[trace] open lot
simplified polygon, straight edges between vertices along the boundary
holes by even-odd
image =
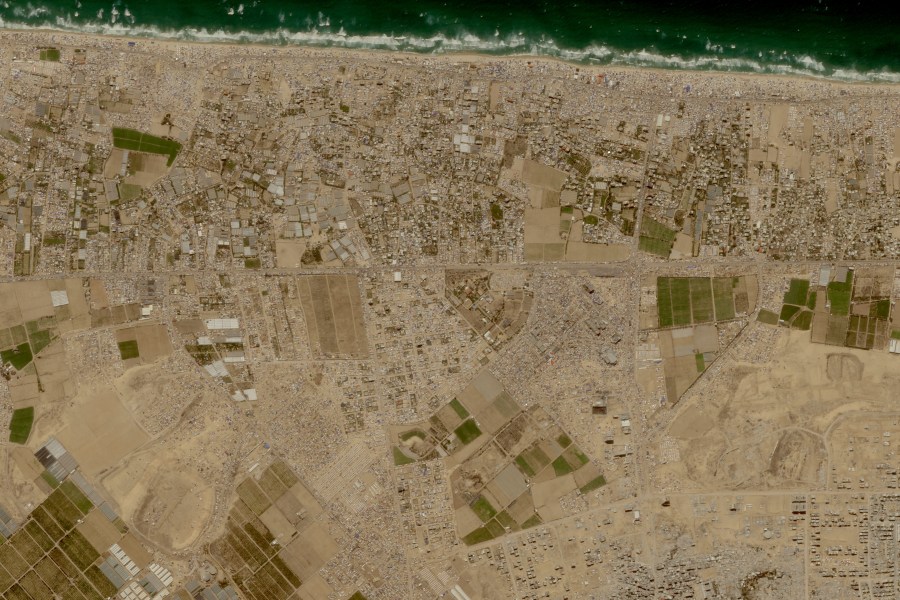
[[[311,346],[320,357],[332,357],[363,358],[369,354],[368,342],[361,304],[358,280],[355,275],[313,275],[297,278],[297,285]]]
[[[87,474],[94,475],[117,464],[127,455],[141,446],[149,437],[137,424],[130,413],[122,404],[115,389],[110,385],[91,390],[81,390],[75,399],[73,407],[68,410],[65,417],[67,424],[58,434],[59,439],[76,458]]]

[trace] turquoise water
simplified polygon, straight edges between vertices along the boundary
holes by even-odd
[[[375,48],[424,52],[478,51],[483,53],[548,55],[586,63],[811,75],[846,80],[900,82],[900,31],[897,27],[897,11],[890,3],[821,1],[781,2],[655,2],[522,0],[493,2],[462,1],[376,2],[369,0],[315,2],[287,0],[0,0],[0,27],[40,27],[108,34],[178,38],[192,40]]]

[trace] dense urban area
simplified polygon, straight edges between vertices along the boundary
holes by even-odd
[[[1,600],[496,600],[900,598],[899,410],[893,396],[900,379],[900,187],[900,87],[734,74],[617,69],[539,59],[200,44],[8,31],[0,36],[0,422],[9,426],[0,443],[0,596]]]

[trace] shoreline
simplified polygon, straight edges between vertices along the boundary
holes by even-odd
[[[398,56],[419,60],[465,60],[473,62],[510,61],[558,64],[585,70],[652,73],[676,75],[712,76],[763,79],[779,81],[802,81],[846,87],[875,87],[883,90],[900,87],[900,73],[886,73],[897,80],[845,78],[785,68],[777,69],[771,72],[748,69],[710,68],[694,68],[687,66],[670,66],[629,64],[615,59],[605,63],[589,59],[578,60],[573,58],[537,53],[479,51],[475,48],[443,49],[419,52],[411,49],[311,43],[270,43],[224,39],[197,40],[166,36],[115,34],[48,28],[21,28],[0,26],[0,40],[4,35],[69,36],[75,38],[116,41],[204,48],[248,48],[258,51],[277,51],[302,54],[335,55]],[[672,61],[681,60],[674,57],[667,57]]]

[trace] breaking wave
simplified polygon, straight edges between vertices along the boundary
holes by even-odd
[[[189,27],[177,29],[168,29],[139,24],[128,10],[124,10],[124,20],[114,8],[112,17],[104,21],[101,13],[94,21],[75,21],[69,16],[46,17],[46,10],[29,4],[23,13],[30,17],[45,16],[41,22],[0,19],[0,28],[27,30],[48,29],[63,32],[210,43],[253,44],[259,45],[332,47],[430,53],[479,53],[483,54],[550,57],[583,64],[642,67],[681,70],[697,70],[801,76],[853,82],[900,83],[900,72],[886,70],[857,70],[830,66],[807,54],[795,56],[770,51],[766,60],[761,51],[753,58],[725,50],[722,45],[707,40],[705,46],[706,53],[693,55],[666,54],[652,48],[625,50],[602,44],[594,44],[581,48],[560,47],[553,39],[542,36],[534,38],[521,34],[501,35],[498,30],[489,38],[463,32],[451,35],[441,33],[430,36],[399,35],[379,33],[365,35],[349,34],[341,27],[334,31],[328,18],[320,13],[309,29],[301,31],[282,27],[267,31],[212,29]],[[237,9],[229,8],[228,14],[243,13],[243,5],[239,4]]]

